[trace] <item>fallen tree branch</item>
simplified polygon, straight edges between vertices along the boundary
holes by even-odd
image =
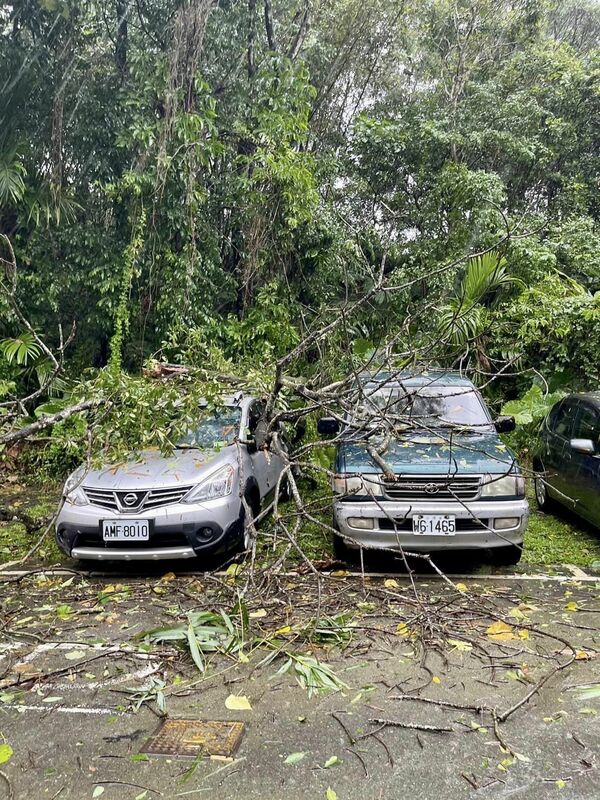
[[[405,729],[440,733],[445,732],[451,733],[454,729],[443,727],[433,726],[424,724],[414,723],[379,718],[369,719],[369,723],[373,724],[377,724],[381,727],[376,730],[380,730],[383,727],[397,727]],[[358,738],[362,739],[367,737],[378,731],[364,734]]]
[[[93,400],[84,400],[72,406],[70,406],[54,414],[48,415],[35,422],[18,429],[0,435],[0,445],[8,445],[20,440],[25,439],[34,434],[44,429],[85,411],[105,405],[107,401],[103,399],[95,399]]]

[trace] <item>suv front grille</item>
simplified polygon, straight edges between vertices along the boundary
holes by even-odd
[[[121,513],[135,513],[181,502],[192,487],[188,485],[155,489],[126,491],[120,490],[116,491],[97,488],[83,487],[84,492],[90,504]]]
[[[398,476],[392,481],[383,479],[382,484],[386,495],[389,499],[412,501],[420,500],[437,501],[458,499],[462,501],[473,500],[479,495],[481,480],[480,476]]]

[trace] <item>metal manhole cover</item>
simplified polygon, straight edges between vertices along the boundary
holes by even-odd
[[[158,729],[147,741],[141,751],[148,754],[194,757],[199,755],[231,757],[236,751],[241,741],[245,728],[244,723],[227,721],[201,720],[168,719],[163,721]]]

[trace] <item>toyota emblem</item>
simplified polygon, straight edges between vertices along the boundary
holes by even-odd
[[[138,496],[134,493],[127,493],[123,498],[123,504],[129,507],[132,507],[138,504]]]
[[[439,485],[435,483],[427,483],[424,488],[426,493],[430,495],[433,495],[438,493],[440,489]]]

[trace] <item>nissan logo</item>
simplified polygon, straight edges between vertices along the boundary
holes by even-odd
[[[136,494],[132,493],[129,493],[124,496],[122,501],[124,505],[129,506],[127,507],[132,507],[138,504],[138,498]]]
[[[429,483],[424,486],[424,488],[425,492],[430,495],[433,495],[438,493],[440,489],[439,485],[434,483]]]

